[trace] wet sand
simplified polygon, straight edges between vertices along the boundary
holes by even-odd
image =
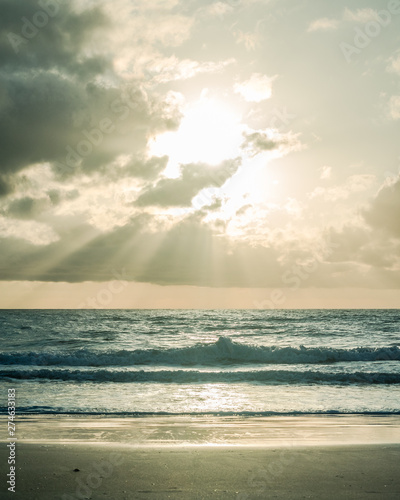
[[[5,435],[6,419],[1,419],[2,438],[0,458],[1,481],[0,490],[1,498],[44,500],[51,499],[165,499],[263,499],[268,498],[291,499],[313,498],[318,499],[396,499],[400,497],[400,417],[267,417],[263,418],[223,417],[151,417],[143,418],[36,416],[20,418],[17,422],[17,432],[15,493],[7,491],[7,478],[9,449],[6,445],[11,440]]]

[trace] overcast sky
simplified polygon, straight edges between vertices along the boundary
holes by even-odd
[[[0,288],[0,307],[396,307],[400,305],[400,1],[225,0],[118,0],[114,1],[0,0]]]

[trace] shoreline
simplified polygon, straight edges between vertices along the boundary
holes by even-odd
[[[18,441],[28,443],[106,443],[140,447],[153,446],[184,446],[203,445],[268,447],[273,446],[296,446],[384,444],[400,444],[400,415],[313,415],[253,417],[241,416],[179,415],[154,416],[72,415],[53,415],[17,415],[15,421]],[[7,432],[7,415],[0,415],[0,442],[10,441]]]
[[[16,448],[15,493],[7,491],[6,480],[8,449],[4,443],[11,441],[4,434],[8,421],[2,414],[0,418],[1,434],[0,458],[1,498],[44,500],[78,500],[183,499],[247,500],[268,498],[289,499],[310,498],[319,499],[359,499],[372,498],[397,499],[400,491],[400,416],[348,416],[256,417],[133,417],[42,415],[18,416],[16,422]]]

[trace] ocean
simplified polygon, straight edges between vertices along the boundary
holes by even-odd
[[[7,389],[14,388],[16,393],[17,414],[82,414],[137,415],[177,414],[251,415],[344,414],[400,414],[400,310],[47,310],[1,310],[0,315],[0,381],[3,404],[1,410],[5,414]]]

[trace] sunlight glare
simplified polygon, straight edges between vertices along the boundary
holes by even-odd
[[[240,146],[243,140],[239,116],[221,102],[203,95],[199,100],[186,108],[179,130],[160,134],[149,142],[149,154],[153,156],[169,155],[169,162],[164,173],[167,177],[176,177],[179,173],[179,164],[185,164],[203,162],[212,165],[216,165],[227,159],[234,158],[240,155]]]

